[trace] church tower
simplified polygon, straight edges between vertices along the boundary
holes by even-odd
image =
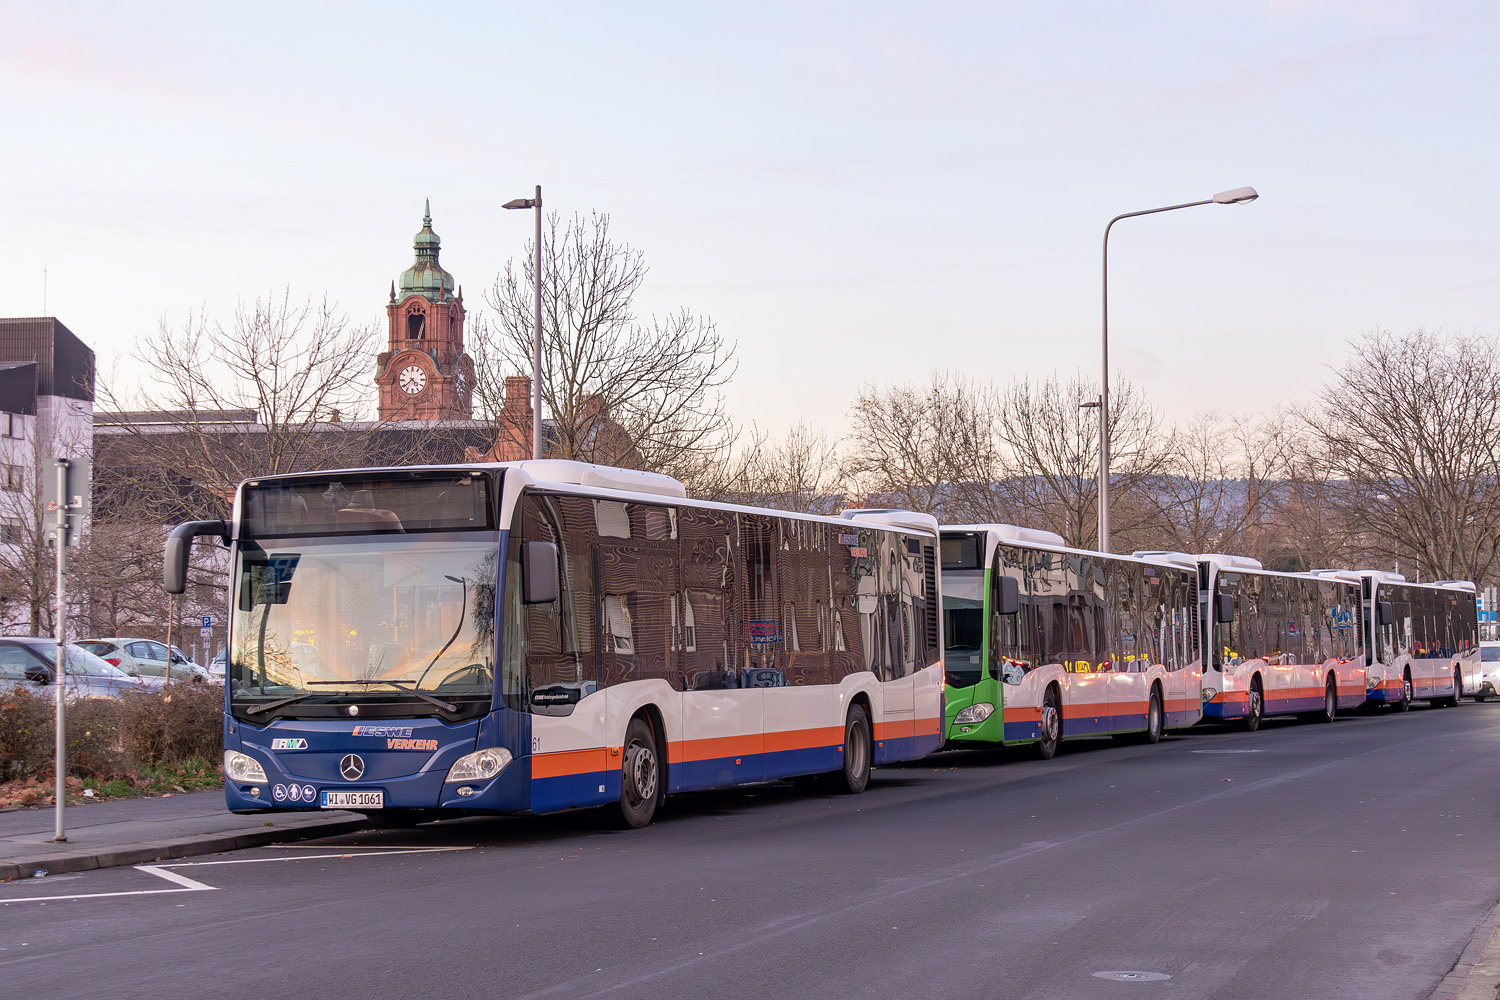
[[[474,382],[474,365],[464,350],[463,338],[465,314],[461,289],[454,295],[454,278],[439,265],[440,238],[432,231],[429,202],[425,208],[422,229],[414,238],[415,263],[393,283],[388,306],[388,349],[378,356],[375,381],[379,387],[379,417],[383,420],[425,420],[470,419],[472,412],[471,398]]]

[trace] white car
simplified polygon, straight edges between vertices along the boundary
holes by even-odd
[[[1500,641],[1481,641],[1480,646],[1481,658],[1478,689],[1472,693],[1475,701],[1482,702],[1491,697],[1500,696],[1500,657]]]

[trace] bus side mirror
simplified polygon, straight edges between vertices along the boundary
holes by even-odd
[[[1215,611],[1215,622],[1221,624],[1227,624],[1234,621],[1235,615],[1234,594],[1216,594]]]
[[[164,553],[163,574],[163,586],[166,593],[181,594],[186,590],[192,539],[201,535],[213,535],[219,537],[224,544],[229,544],[229,526],[222,520],[184,522],[173,529],[166,542]]]
[[[524,541],[522,545],[522,598],[524,604],[542,604],[554,602],[559,597],[558,563],[558,550],[555,543],[544,541]]]
[[[999,580],[998,605],[995,610],[998,615],[1013,615],[1019,613],[1019,581],[1012,577],[1001,577]]]
[[[1377,602],[1377,621],[1380,626],[1387,626],[1391,624],[1393,620],[1393,607],[1391,602]]]

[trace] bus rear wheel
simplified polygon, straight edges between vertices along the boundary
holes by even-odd
[[[1462,680],[1460,671],[1456,668],[1453,675],[1451,694],[1447,697],[1441,700],[1443,707],[1455,707],[1459,705],[1462,697]]]
[[[640,716],[632,719],[627,729],[622,752],[621,792],[618,807],[621,823],[628,828],[642,828],[652,821],[661,796],[661,765],[656,739],[649,725]]]
[[[855,704],[850,707],[846,720],[842,769],[833,775],[834,790],[846,794],[859,794],[865,790],[869,781],[872,767],[873,747],[869,718],[863,705]]]
[[[1041,713],[1040,726],[1041,734],[1036,746],[1039,757],[1044,760],[1050,759],[1055,755],[1060,741],[1062,724],[1059,699],[1056,688],[1049,686],[1044,697]]]
[[[1157,744],[1161,739],[1164,732],[1164,712],[1161,693],[1159,689],[1153,689],[1148,707],[1147,728],[1143,737],[1144,741],[1149,744]]]
[[[1336,686],[1334,680],[1330,677],[1326,683],[1322,709],[1318,711],[1306,713],[1304,717],[1305,721],[1319,723],[1327,723],[1332,721],[1335,717],[1337,706]]]

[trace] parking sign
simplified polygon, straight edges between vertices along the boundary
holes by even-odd
[[[201,617],[201,627],[204,629],[210,629],[213,623],[211,616],[206,615]]]

